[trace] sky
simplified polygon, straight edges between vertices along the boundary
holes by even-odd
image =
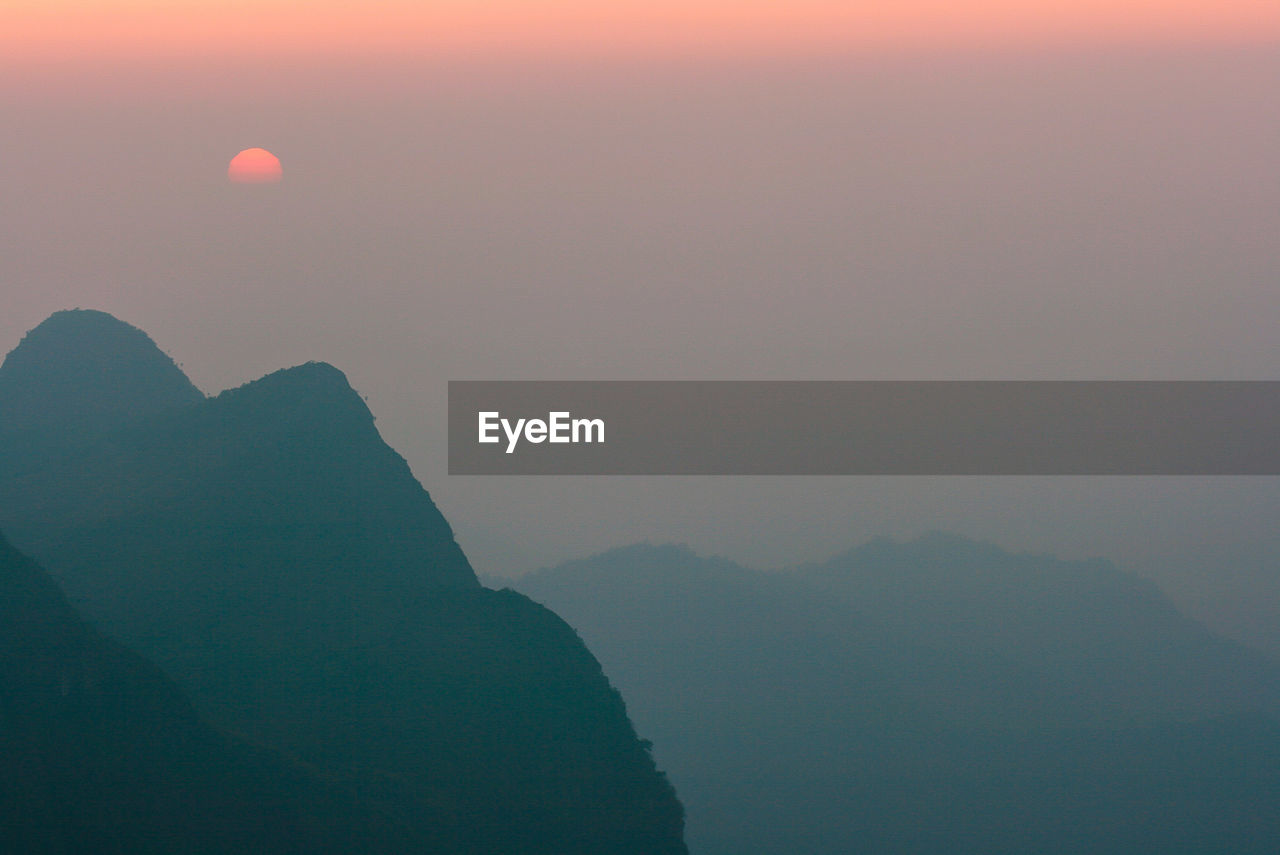
[[[841,0],[618,0],[606,3],[577,0],[373,0],[357,3],[316,0],[7,0],[0,4],[0,53],[32,59],[175,58],[201,54],[292,54],[432,51],[451,54],[695,51],[788,52],[839,49],[1135,42],[1150,43],[1266,42],[1280,36],[1280,10],[1269,0],[984,0],[961,4],[939,0],[898,0],[894,3]]]
[[[1280,240],[1280,8],[1273,3],[984,3],[821,4],[328,3],[18,2],[0,3],[0,352],[58,308],[99,308],[145,329],[210,394],[311,358],[335,363],[368,400],[382,432],[434,495],[479,572],[506,576],[633,541],[682,542],[764,568],[823,558],[878,534],[907,537],[938,528],[1067,557],[1101,555],[1153,578],[1221,629],[1280,650],[1280,486],[1274,478],[915,479],[463,478],[446,475],[444,401],[450,379],[1280,379]],[[261,146],[281,157],[285,180],[268,186],[228,183],[227,164],[239,150]]]

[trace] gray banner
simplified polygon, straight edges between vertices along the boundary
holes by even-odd
[[[449,473],[455,475],[1230,475],[1280,475],[1280,382],[1012,381],[455,381],[449,383]]]

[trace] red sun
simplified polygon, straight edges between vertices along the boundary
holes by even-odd
[[[228,178],[235,183],[278,183],[282,177],[282,168],[279,160],[273,153],[261,148],[251,148],[239,152],[230,162],[228,169]]]

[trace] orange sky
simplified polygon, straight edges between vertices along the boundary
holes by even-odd
[[[538,53],[682,51],[783,51],[820,49],[1114,43],[1208,43],[1280,40],[1280,3],[1275,0],[879,0],[736,0],[604,0],[594,3],[572,0],[312,0],[0,0],[0,52],[10,57],[91,59],[107,56],[142,59],[197,54],[302,52],[311,53],[386,51],[417,53]]]

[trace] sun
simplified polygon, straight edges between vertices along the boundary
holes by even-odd
[[[233,183],[274,183],[282,180],[282,169],[280,161],[274,154],[262,148],[250,148],[241,151],[231,160],[228,169],[228,177]]]

